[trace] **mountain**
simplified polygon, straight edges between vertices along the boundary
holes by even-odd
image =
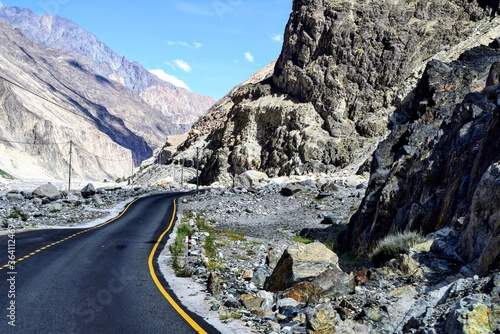
[[[89,68],[87,59],[64,53],[58,49],[37,44],[4,21],[0,20],[0,146],[1,155],[0,169],[20,178],[68,178],[70,142],[72,147],[73,178],[92,180],[112,179],[131,175],[132,155],[135,164],[151,156],[153,143],[157,142],[167,133],[180,132],[175,125],[160,117],[162,113],[146,104],[139,96],[129,89],[94,72]]]
[[[200,161],[203,168],[201,175],[202,183],[209,184],[216,181],[228,182],[232,174],[254,169],[262,171],[271,176],[331,172],[361,161],[389,131],[390,120],[395,109],[402,104],[415,86],[428,61],[432,59],[449,60],[455,59],[465,50],[482,43],[489,43],[498,33],[498,22],[487,2],[479,1],[376,1],[372,3],[349,1],[295,0],[290,18],[286,27],[283,48],[272,73],[262,81],[243,84],[227,95],[193,126],[193,135],[182,147],[179,156],[192,157],[197,153],[192,148],[201,148]]]
[[[294,0],[292,13],[286,28],[283,49],[275,65],[256,79],[239,85],[209,110],[195,125],[174,159],[192,159],[199,151],[203,168],[201,176],[203,183],[228,182],[233,175],[249,170],[260,170],[271,176],[332,172],[347,167],[371,166],[369,184],[361,204],[337,240],[341,250],[366,257],[382,239],[389,235],[410,231],[426,234],[441,230],[454,245],[446,249],[436,241],[434,250],[470,266],[477,274],[499,269],[500,220],[498,216],[500,173],[499,111],[500,107],[500,23],[498,2],[476,1],[375,1],[371,2],[349,1]]]
[[[345,249],[358,254],[365,254],[374,248],[378,241],[388,234],[404,231],[416,231],[426,234],[448,227],[457,232],[455,236],[459,255],[467,263],[474,262],[480,272],[485,273],[499,267],[500,259],[500,220],[498,209],[500,202],[500,141],[498,135],[500,128],[500,40],[496,40],[489,46],[481,46],[465,52],[455,61],[447,63],[435,60],[429,62],[411,98],[396,110],[393,119],[397,120],[388,138],[381,142],[374,154],[369,185],[360,208],[352,218],[346,233],[339,238]]]
[[[185,132],[198,117],[205,113],[215,102],[213,98],[193,93],[183,88],[177,87],[160,79],[148,71],[139,63],[130,61],[126,58],[117,54],[102,42],[98,38],[69,20],[61,17],[46,14],[39,16],[27,9],[16,7],[0,6],[0,18],[10,23],[28,37],[40,44],[58,48],[74,56],[88,58],[86,65],[94,72],[110,80],[119,82],[141,96],[150,106],[161,111],[163,115],[161,119],[166,119],[180,127]],[[154,146],[161,144],[156,140]],[[163,141],[168,133],[161,137]]]

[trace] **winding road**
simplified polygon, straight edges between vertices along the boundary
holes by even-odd
[[[180,303],[169,288],[168,279],[161,274],[157,262],[158,255],[164,247],[176,215],[175,199],[184,194],[166,193],[137,199],[128,205],[120,215],[96,227],[87,229],[55,229],[26,232],[0,238],[0,333],[149,333],[217,333],[219,332],[200,317],[187,311]],[[9,265],[9,256],[15,254],[16,262]]]

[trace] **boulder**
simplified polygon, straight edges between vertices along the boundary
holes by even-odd
[[[306,324],[308,333],[323,334],[330,334],[336,332],[336,328],[335,321],[337,314],[330,303],[325,304],[321,304],[310,310],[306,314]]]
[[[33,196],[37,198],[47,198],[50,200],[57,200],[61,198],[61,195],[59,189],[49,182],[48,184],[42,185],[36,188],[33,192]]]
[[[20,201],[24,200],[24,196],[22,194],[15,192],[10,192],[6,194],[6,199],[9,201]]]
[[[354,274],[347,274],[337,267],[332,267],[334,268],[328,269],[316,277],[312,282],[318,289],[323,297],[336,297],[345,296],[353,292],[355,284],[354,283]]]
[[[96,193],[96,190],[94,186],[90,183],[89,182],[81,191],[82,197],[85,198],[89,198],[93,197]]]
[[[238,187],[247,188],[251,188],[255,187],[264,182],[268,182],[269,178],[267,174],[254,170],[249,170],[245,172],[236,176],[234,180],[235,186]]]
[[[297,187],[283,187],[280,192],[283,196],[288,197],[292,196],[297,193],[301,191],[302,191],[302,189]]]
[[[241,295],[240,300],[247,310],[250,310],[260,308],[264,300],[264,298],[248,294],[245,294]]]
[[[259,287],[263,287],[265,283],[265,280],[270,276],[271,272],[271,270],[267,267],[256,267],[253,271],[251,282],[255,284]]]
[[[489,296],[480,294],[476,294],[462,298],[454,304],[452,306],[448,315],[446,323],[446,332],[449,333],[465,334],[480,333],[488,333],[495,332],[499,329],[498,324],[500,319],[498,319],[499,314],[492,309],[491,301]],[[494,307],[498,308],[498,305]]]
[[[339,270],[338,261],[338,256],[323,244],[318,242],[307,244],[290,245],[284,252],[270,277],[266,280],[265,289],[272,292],[282,291],[301,281],[313,279],[328,269],[335,268]]]

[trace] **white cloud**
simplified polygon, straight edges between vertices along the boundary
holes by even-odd
[[[283,35],[277,34],[273,34],[272,36],[272,40],[275,42],[279,43],[283,43]]]
[[[193,49],[197,49],[201,48],[203,44],[199,42],[187,43],[189,42],[181,41],[177,42],[169,40],[167,43],[168,46],[174,46],[179,45],[188,48]]]
[[[178,67],[182,70],[186,72],[190,73],[192,72],[192,68],[191,67],[188,63],[183,60],[179,59],[172,60],[177,66]]]
[[[251,53],[247,51],[246,53],[245,51],[245,58],[248,62],[253,63],[254,61],[254,57]]]
[[[184,88],[188,90],[190,90],[190,89],[186,83],[172,75],[171,75],[160,69],[153,69],[148,71],[155,75],[162,80],[170,83],[178,87]]]

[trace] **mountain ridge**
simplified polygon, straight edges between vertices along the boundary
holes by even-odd
[[[208,184],[215,182],[230,183],[231,174],[239,174],[247,170],[259,170],[271,176],[316,173],[330,173],[346,167],[365,156],[387,134],[392,113],[410,94],[426,64],[432,58],[447,60],[458,56],[463,50],[482,43],[489,43],[500,30],[499,20],[491,17],[491,8],[483,6],[477,2],[449,1],[424,2],[380,1],[374,6],[367,6],[363,3],[313,0],[294,0],[292,13],[286,28],[283,48],[272,74],[260,82],[242,85],[234,89],[224,98],[225,104],[217,103],[192,127],[204,135],[190,138],[178,154],[193,161],[195,153],[191,148],[201,148],[202,182]]]
[[[2,6],[0,10],[0,17],[19,29],[27,36],[38,43],[59,48],[64,51],[79,57],[83,55],[91,60],[89,66],[92,70],[108,79],[119,82],[141,96],[150,106],[161,111],[171,121],[186,131],[197,117],[201,116],[216,100],[210,97],[193,93],[184,88],[174,86],[172,83],[164,81],[148,71],[138,62],[130,61],[124,56],[120,56],[95,36],[68,19],[48,14],[38,16],[28,9],[17,7]],[[186,100],[192,102],[187,104]]]

